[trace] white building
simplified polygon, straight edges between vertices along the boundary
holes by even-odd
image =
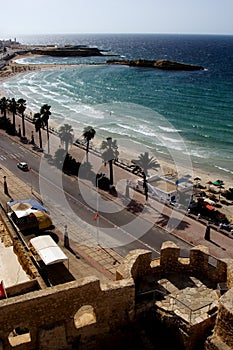
[[[191,195],[192,193],[193,187],[193,183],[189,178],[185,178],[185,177],[180,179],[172,178],[168,178],[162,177],[158,175],[154,175],[148,178],[147,179],[148,189],[150,194],[154,197],[162,201],[167,202],[178,202],[178,194],[183,193],[183,194],[187,193],[187,195]],[[143,186],[143,179],[139,179],[138,182],[139,186]]]

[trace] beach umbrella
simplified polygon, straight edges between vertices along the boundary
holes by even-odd
[[[223,180],[218,180],[220,179],[216,180],[215,182],[212,183],[216,186],[224,185],[224,184]]]
[[[200,182],[201,180],[201,178],[199,177],[195,177],[194,180],[196,182]]]

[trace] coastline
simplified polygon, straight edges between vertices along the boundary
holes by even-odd
[[[182,167],[182,165],[178,164],[178,169],[176,168],[176,164],[162,156],[156,154],[156,158],[160,166],[159,172],[155,171],[149,171],[149,175],[158,174],[162,176],[168,175],[172,175],[176,176],[178,171],[178,177],[180,178],[189,175],[190,179],[195,183],[194,179],[198,176],[201,180],[199,181],[202,186],[208,187],[207,183],[210,181],[213,182],[219,179],[224,180],[224,188],[227,189],[233,187],[233,182],[231,176],[226,174],[220,176],[216,168],[216,172],[207,172],[202,169],[197,165],[191,164],[191,168]],[[65,66],[68,67],[82,65],[80,64],[74,64],[70,65],[64,64],[20,64],[13,61],[19,58],[28,57],[28,55],[19,55],[9,62],[7,71],[5,75],[2,75],[0,70],[0,83],[18,74],[22,74],[32,70],[51,69],[58,69]],[[132,159],[139,156],[140,152],[138,153],[134,152],[128,148],[120,147],[119,145],[119,150],[120,154],[119,157],[120,161],[126,164],[130,164]],[[102,142],[104,138],[98,137],[97,134],[92,142],[94,149],[99,149]],[[224,208],[224,213],[226,213],[227,217],[233,217],[233,210],[230,205],[229,207]],[[49,121],[50,129],[56,130],[58,126],[53,120]],[[76,133],[74,138],[75,140],[82,135],[83,130],[74,129]],[[6,92],[5,92],[0,85],[0,97],[6,96]],[[27,108],[26,113],[31,116],[34,112]],[[30,56],[36,56],[31,54],[30,54]]]

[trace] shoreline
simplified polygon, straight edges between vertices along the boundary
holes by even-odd
[[[226,174],[220,176],[218,170],[214,171],[208,172],[199,167],[199,165],[195,165],[192,161],[191,168],[188,169],[178,164],[178,177],[180,178],[186,175],[190,175],[190,179],[195,183],[194,179],[199,176],[200,180],[200,185],[208,187],[207,183],[210,181],[214,182],[219,179],[223,180],[225,189],[233,187],[233,181],[231,175],[227,176]],[[0,83],[18,74],[25,73],[32,70],[51,69],[58,69],[61,67],[66,67],[79,66],[82,64],[69,64],[71,65],[63,64],[20,64],[12,61],[25,57],[27,57],[30,55],[19,55],[13,58],[9,64],[10,70],[6,76],[0,75]],[[177,173],[176,164],[167,158],[157,154],[152,158],[156,158],[160,166],[162,173],[173,174],[175,175]],[[124,163],[130,164],[132,159],[138,158],[139,154],[145,152],[138,152],[131,150],[128,148],[125,149],[119,145],[119,160]],[[92,141],[94,149],[99,149],[100,145],[105,138],[96,135]],[[82,134],[83,130],[79,130],[76,128],[74,128],[75,134],[74,140],[78,139]],[[52,120],[53,121],[49,121],[50,129],[57,129],[58,124]],[[0,87],[0,96],[6,96],[6,94],[2,87]],[[233,217],[233,209],[228,208],[227,212],[229,212],[228,216]],[[26,113],[31,116],[33,112],[27,108]],[[149,175],[153,175],[151,171],[149,171]],[[35,56],[34,54],[29,56]],[[154,173],[159,173],[155,171]]]

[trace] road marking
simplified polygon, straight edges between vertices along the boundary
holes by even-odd
[[[116,225],[110,220],[100,214],[99,217],[106,222],[113,226],[112,227],[120,230],[125,234],[132,238],[133,238],[133,240],[138,242],[140,243],[152,251],[156,252],[156,253],[160,254],[160,252],[159,251],[140,239],[134,236],[134,235],[127,231],[122,227]],[[60,191],[62,191],[75,202],[79,203],[79,205],[84,207],[88,210],[94,214],[96,213],[96,209],[93,209],[89,207],[83,202],[76,198],[72,195],[67,192],[62,188],[61,188],[51,181],[51,180],[39,173],[34,170],[31,171],[35,173],[40,177],[48,183],[49,183]],[[49,201],[54,203],[54,199],[48,198],[48,202]],[[67,218],[69,215],[69,213],[67,213],[66,220],[67,222]],[[140,219],[143,220],[147,221],[146,219],[142,218]],[[58,206],[57,210],[60,210]],[[120,207],[119,203],[118,206]],[[81,220],[83,219],[78,218]]]
[[[9,156],[10,158],[17,159],[21,158],[24,156],[20,153],[10,153]]]

